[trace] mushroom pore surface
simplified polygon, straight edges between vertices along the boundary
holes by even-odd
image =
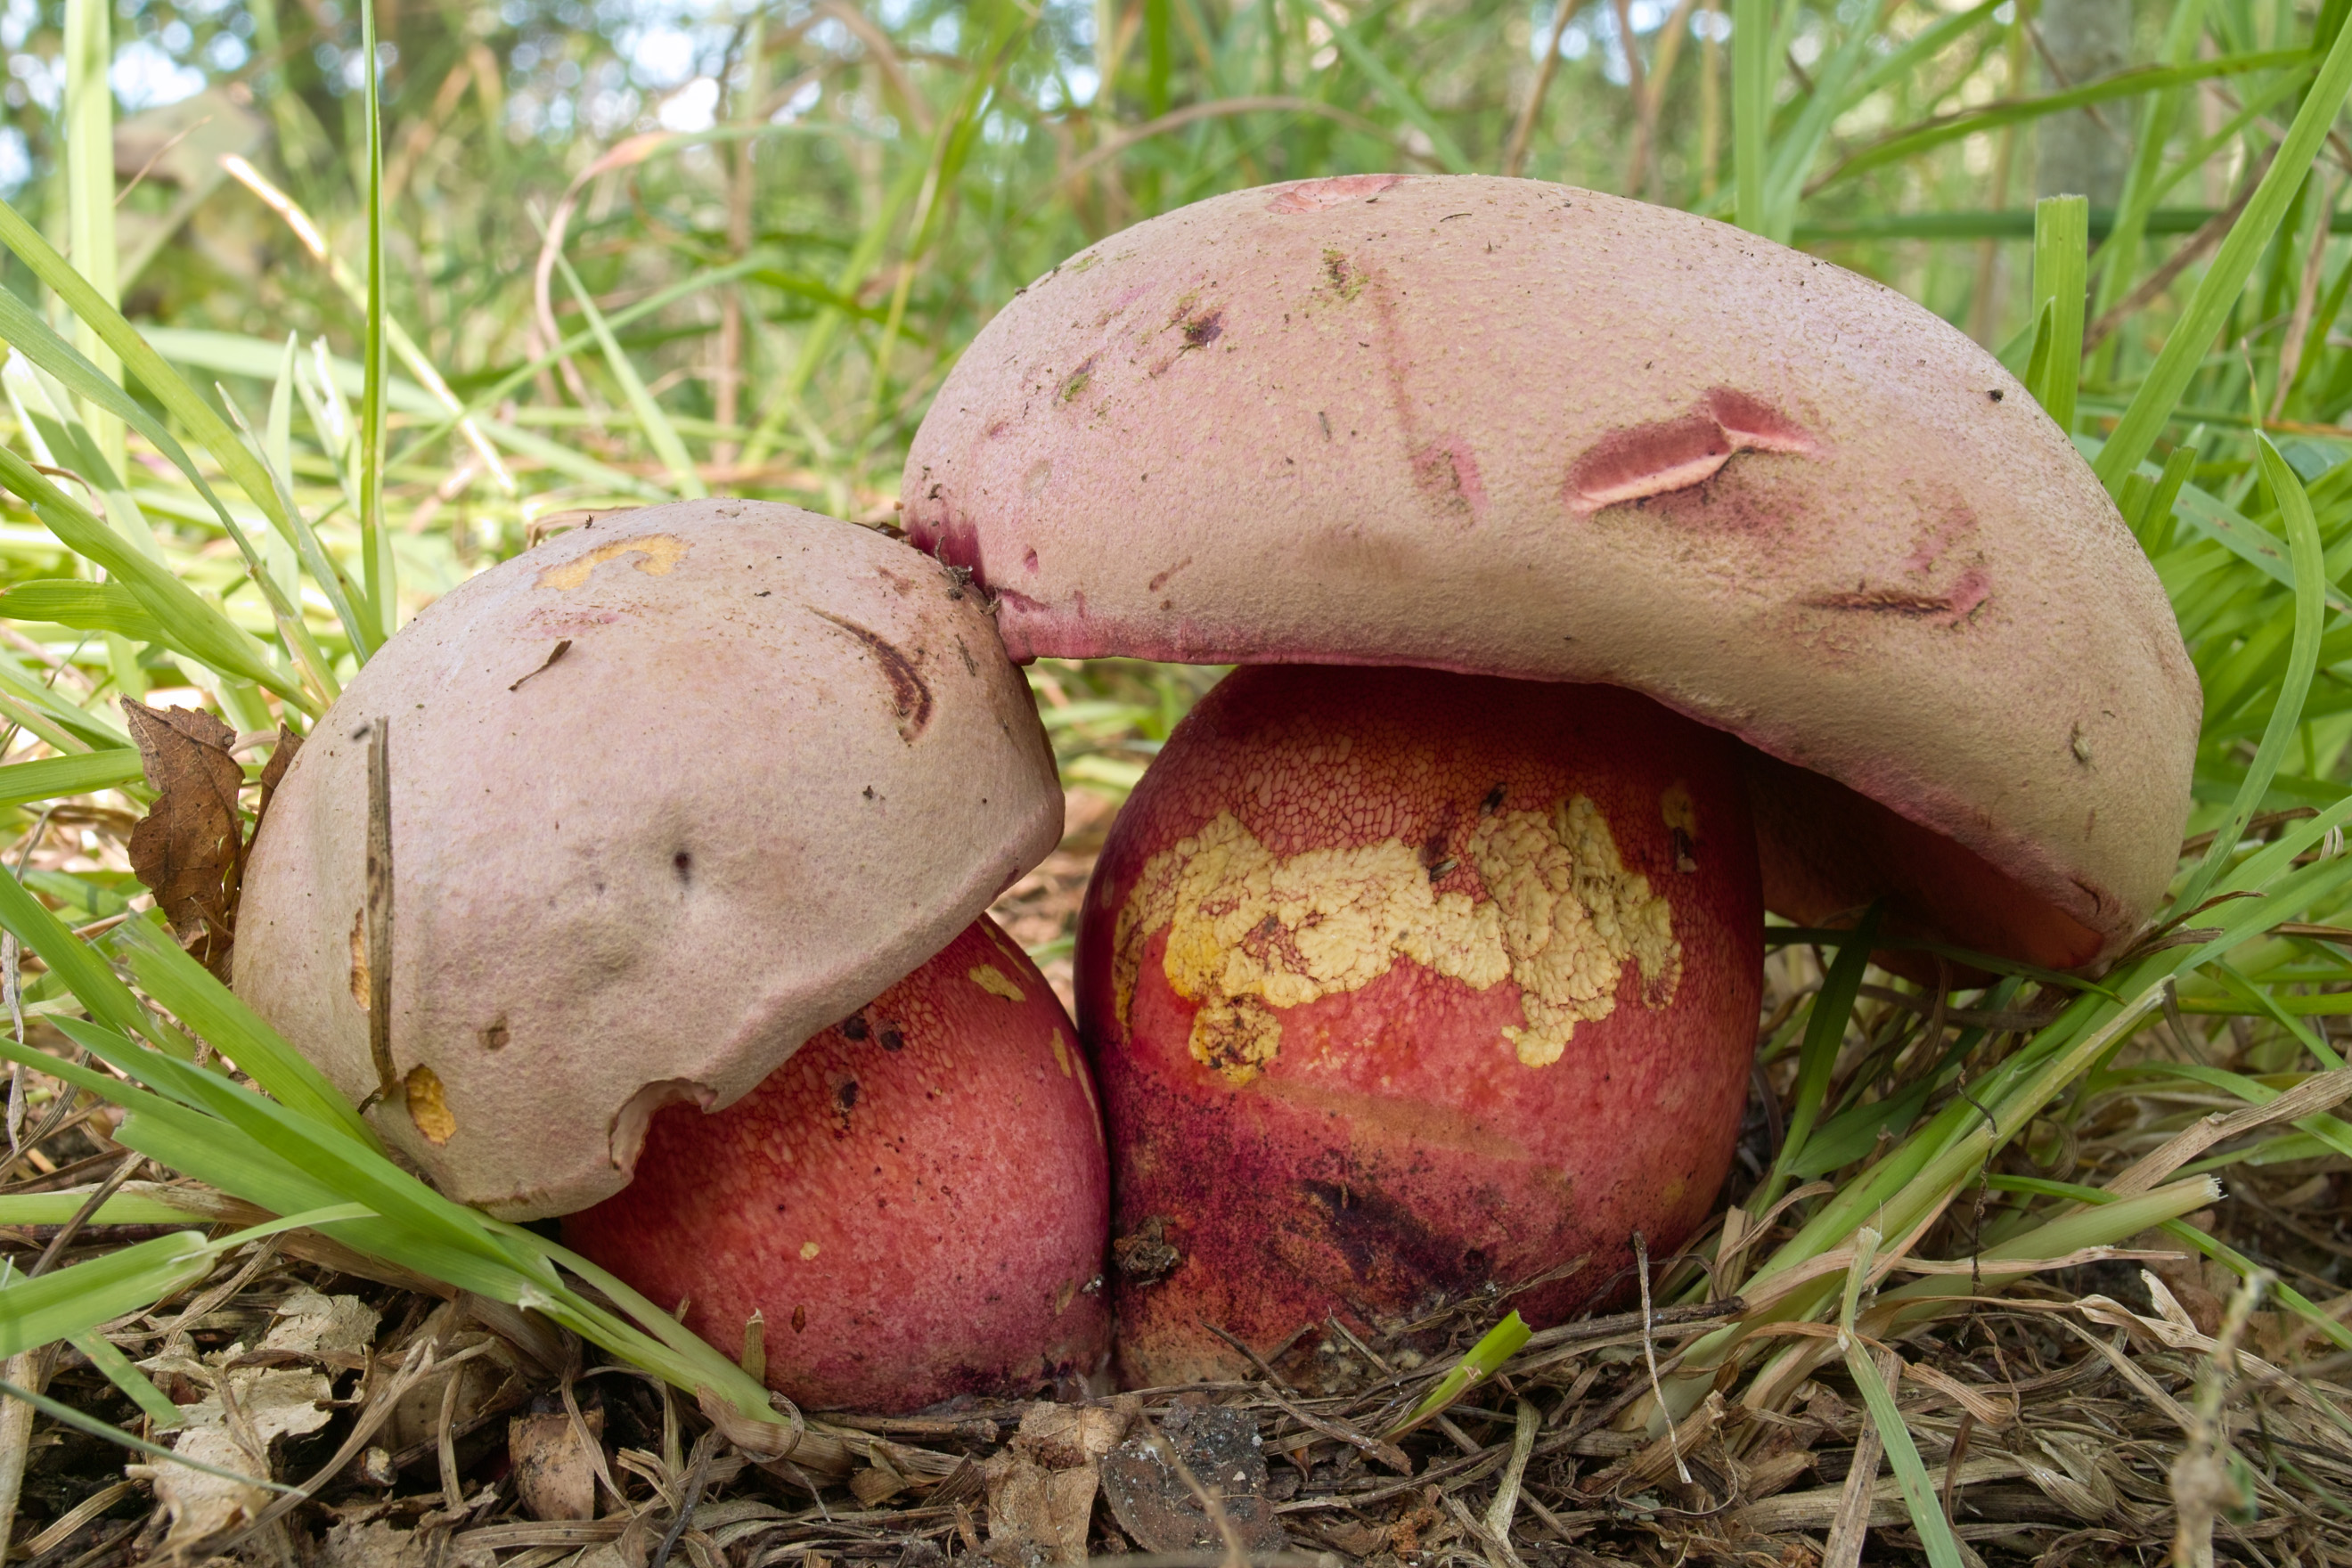
[[[1709,219],[1555,184],[1475,176],[1358,175],[1237,192],[1161,216],[1093,245],[1026,289],[979,334],[945,381],[912,445],[902,492],[908,535],[986,585],[1012,655],[1392,665],[1627,687],[1748,742],[1768,906],[1810,923],[1885,900],[1886,929],[2060,967],[2112,955],[2138,931],[2175,868],[2202,700],[2161,584],[2068,438],[1994,358],[1930,311],[1878,283]]]
[[[1080,1026],[1096,1061],[1113,1149],[1120,1373],[1130,1385],[1250,1375],[1248,1366],[1203,1321],[1262,1347],[1335,1310],[1359,1322],[1397,1318],[1585,1261],[1512,1302],[1533,1322],[1557,1320],[1620,1274],[1634,1230],[1668,1250],[1705,1215],[1728,1165],[1749,1073],[1762,972],[1756,847],[1734,741],[1622,689],[1463,676],[1423,669],[1259,665],[1229,675],[1178,727],[1116,821],[1086,899],[1076,958]]]
[[[1058,839],[1063,799],[1032,700],[978,595],[934,561],[876,531],[776,503],[709,500],[603,515],[467,581],[426,609],[373,657],[314,729],[272,803],[246,869],[236,958],[236,989],[356,1101],[384,1089],[370,1047],[365,880],[370,733],[387,720],[393,887],[389,1091],[370,1114],[388,1143],[453,1196],[517,1218],[583,1208],[624,1185],[647,1117],[670,1100],[721,1107],[753,1088],[799,1046],[934,954]]]
[[[716,1345],[740,1345],[751,1313],[762,1315],[768,1384],[806,1407],[908,1412],[958,1396],[1024,1397],[1048,1386],[1075,1397],[1108,1358],[1109,1317],[1101,1274],[1108,1214],[1108,1170],[1095,1092],[1068,1017],[1028,957],[983,915],[926,964],[814,1038],[736,1104],[712,1115],[674,1105],[655,1115],[630,1187],[563,1222],[565,1241],[658,1303],[689,1300],[686,1325]]]

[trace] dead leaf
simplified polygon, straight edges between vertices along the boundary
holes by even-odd
[[[1114,1450],[1140,1411],[1140,1401],[1130,1394],[1108,1405],[1067,1405],[1041,1401],[1029,1407],[1006,1449],[991,1458],[982,1469],[988,1491],[989,1556],[1005,1568],[1023,1568],[1037,1559],[1064,1563],[1084,1563],[1100,1460]]]
[[[490,1568],[496,1560],[493,1547],[464,1545],[462,1537],[453,1540],[446,1530],[405,1530],[383,1520],[361,1523],[339,1523],[331,1527],[320,1541],[314,1560],[317,1568]]]
[[[1080,1565],[1087,1560],[1087,1535],[1098,1479],[1092,1465],[1060,1470],[1047,1469],[1024,1453],[1009,1448],[991,1458],[983,1467],[988,1500],[988,1557],[1003,1568],[1023,1568],[1035,1561]]]
[[[1220,1406],[1179,1405],[1163,1419],[1159,1441],[1147,1432],[1128,1439],[1099,1463],[1103,1494],[1120,1527],[1147,1552],[1170,1553],[1224,1549],[1216,1525],[1171,1457],[1191,1471],[1191,1480],[1217,1498],[1244,1552],[1286,1552],[1290,1545],[1265,1493],[1269,1475],[1256,1421],[1249,1413]]]
[[[332,1384],[324,1373],[290,1366],[238,1364],[266,1352],[275,1359],[296,1355],[331,1365],[351,1363],[372,1342],[379,1316],[354,1297],[327,1297],[304,1289],[289,1297],[257,1348],[237,1343],[196,1361],[179,1355],[158,1356],[140,1364],[151,1372],[180,1374],[210,1393],[181,1412],[184,1425],[173,1440],[173,1452],[202,1463],[262,1479],[270,1479],[270,1452],[278,1438],[318,1431],[329,1422]],[[269,1501],[265,1489],[167,1462],[128,1467],[126,1474],[150,1479],[171,1523],[160,1552],[167,1557],[195,1542],[250,1521]]]
[[[597,1408],[584,1411],[578,1425],[565,1410],[516,1416],[509,1421],[509,1453],[518,1501],[532,1519],[544,1521],[586,1520],[594,1517],[597,1464],[590,1446],[602,1438],[604,1410]]]
[[[1034,1405],[1024,1415],[1013,1444],[1048,1469],[1061,1469],[1096,1463],[1117,1447],[1140,1410],[1140,1401],[1125,1395],[1109,1405],[1068,1405],[1042,1402]]]
[[[191,709],[156,710],[124,697],[121,705],[148,783],[159,793],[149,813],[134,828],[128,846],[131,866],[184,944],[216,974],[226,978],[244,846],[236,802],[245,778],[231,751],[236,732],[212,714]]]

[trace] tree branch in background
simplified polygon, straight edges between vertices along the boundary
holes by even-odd
[[[2086,356],[2122,324],[2164,293],[2181,272],[2221,243],[2254,194],[2276,153],[2275,143],[2253,161],[2230,205],[2213,215],[2126,297],[2095,321],[2085,332],[2083,352]]]
[[[1678,58],[1681,44],[1697,0],[1679,0],[1661,30],[1656,53],[1643,88],[1636,92],[1637,123],[1624,194],[1654,201],[1660,200],[1662,172],[1655,160],[1656,127],[1664,96]]]
[[[1557,69],[1561,41],[1574,8],[1569,0],[1556,0],[1552,24],[1535,82],[1509,136],[1502,163],[1502,173],[1507,178],[1519,175],[1528,146],[1537,119]]]

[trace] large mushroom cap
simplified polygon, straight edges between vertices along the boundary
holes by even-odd
[[[1029,288],[980,334],[944,384],[914,443],[903,489],[909,536],[985,584],[1013,657],[1125,655],[1172,660],[1386,663],[1632,688],[1750,742],[1768,904],[1808,921],[1887,898],[1894,926],[2042,963],[2078,965],[2116,951],[2142,924],[2177,861],[2201,700],[2159,582],[2085,464],[2019,384],[1964,334],[1892,289],[1714,221],[1563,186],[1487,177],[1340,177],[1231,194],[1153,219],[1092,247]]]
[[[236,952],[236,989],[357,1100],[379,1087],[369,1042],[363,925],[369,725],[388,718],[394,873],[391,1064],[404,1088],[372,1112],[383,1135],[452,1195],[519,1218],[573,1211],[623,1187],[653,1110],[676,1100],[721,1107],[747,1092],[807,1038],[871,999],[942,947],[1058,840],[1062,806],[1050,747],[979,596],[936,563],[878,533],[781,504],[711,500],[604,516],[473,579],[436,603],[364,667],[303,748],[268,813],[246,877]]]

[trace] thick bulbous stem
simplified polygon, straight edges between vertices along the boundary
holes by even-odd
[[[1262,1349],[1331,1312],[1381,1329],[1467,1295],[1527,1286],[1511,1302],[1533,1321],[1551,1321],[1624,1279],[1635,1231],[1664,1254],[1705,1216],[1729,1163],[1748,1078],[1761,976],[1759,874],[1737,742],[1627,691],[1391,668],[1245,667],[1219,685],[1179,728],[1117,821],[1088,892],[1078,948],[1079,1018],[1103,1088],[1114,1149],[1119,1367],[1130,1384],[1247,1374],[1247,1365],[1202,1321]]]
[[[1024,952],[983,916],[932,959],[862,1009],[814,1037],[741,1100],[713,1115],[679,1104],[656,1112],[629,1187],[564,1222],[564,1241],[660,1303],[687,1302],[687,1326],[731,1352],[754,1310],[763,1318],[767,1382],[804,1406],[905,1413],[961,1394],[992,1397],[1078,1392],[1107,1363],[1109,1327],[1102,1275],[1108,1178],[1096,1093],[1067,1016]]]

